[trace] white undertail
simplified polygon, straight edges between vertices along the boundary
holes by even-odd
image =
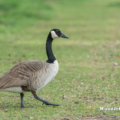
[[[23,91],[21,87],[9,87],[11,88],[0,89],[0,91],[6,91],[16,93],[23,93]]]

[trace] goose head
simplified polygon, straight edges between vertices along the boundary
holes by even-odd
[[[59,29],[53,29],[50,31],[52,39],[59,38],[60,37],[65,38],[69,38],[67,36],[62,33]]]

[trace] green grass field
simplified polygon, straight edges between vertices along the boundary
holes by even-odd
[[[60,68],[58,73],[56,77],[47,85],[41,90],[38,93],[39,96],[49,101],[61,105],[58,107],[48,106],[42,105],[42,103],[34,99],[31,93],[25,93],[24,101],[26,106],[31,108],[20,109],[20,98],[19,94],[4,92],[0,92],[0,119],[8,120],[24,120],[28,119],[41,120],[65,120],[100,119],[109,119],[107,118],[116,119],[120,119],[120,110],[114,111],[116,110],[110,111],[100,110],[100,107],[110,108],[114,107],[120,107],[120,37],[120,32],[119,28],[120,24],[120,4],[119,0],[106,0],[102,1],[98,0],[81,0],[77,1],[67,0],[50,0],[40,1],[36,0],[33,2],[32,0],[24,2],[22,1],[17,2],[14,0],[12,0],[6,3],[2,0],[0,3],[0,69],[0,75],[1,75],[12,67],[17,63],[27,60],[37,60],[46,61],[47,59],[45,48],[46,38],[49,31],[53,28],[59,28],[63,33],[69,37],[69,39],[64,39],[60,38],[55,40],[53,44],[53,50],[56,57],[59,63]]]

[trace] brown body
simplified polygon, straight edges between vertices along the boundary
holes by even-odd
[[[23,99],[24,95],[23,93],[29,91],[31,91],[34,96],[34,98],[42,102],[47,105],[51,105],[58,106],[58,104],[54,104],[49,102],[48,101],[41,98],[37,96],[36,91],[42,88],[43,87],[55,77],[58,71],[59,67],[58,63],[52,51],[52,43],[53,39],[60,37],[65,38],[69,38],[63,34],[59,29],[52,29],[49,33],[47,38],[46,45],[46,51],[48,59],[47,62],[39,61],[35,60],[22,62],[16,65],[8,71],[2,76],[0,78],[0,91],[7,91],[11,92],[20,93],[21,102],[21,106],[22,108],[26,107],[24,105]]]
[[[22,62],[16,65],[8,71],[1,77],[0,78],[0,90],[5,91],[3,90],[8,91],[9,91],[9,90],[5,88],[21,87],[24,93],[24,91],[36,91],[40,89],[46,85],[57,73],[58,71],[58,65],[54,63],[49,64],[49,63],[46,62],[33,60],[34,61],[28,61]]]

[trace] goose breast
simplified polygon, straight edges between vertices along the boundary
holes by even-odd
[[[33,74],[32,75],[29,81],[29,85],[28,89],[33,90],[38,90],[42,88],[54,78],[58,72],[59,68],[59,65],[57,60],[56,60],[52,63],[50,63],[44,62],[43,65],[44,66],[43,69],[42,69],[37,72],[36,72]]]

